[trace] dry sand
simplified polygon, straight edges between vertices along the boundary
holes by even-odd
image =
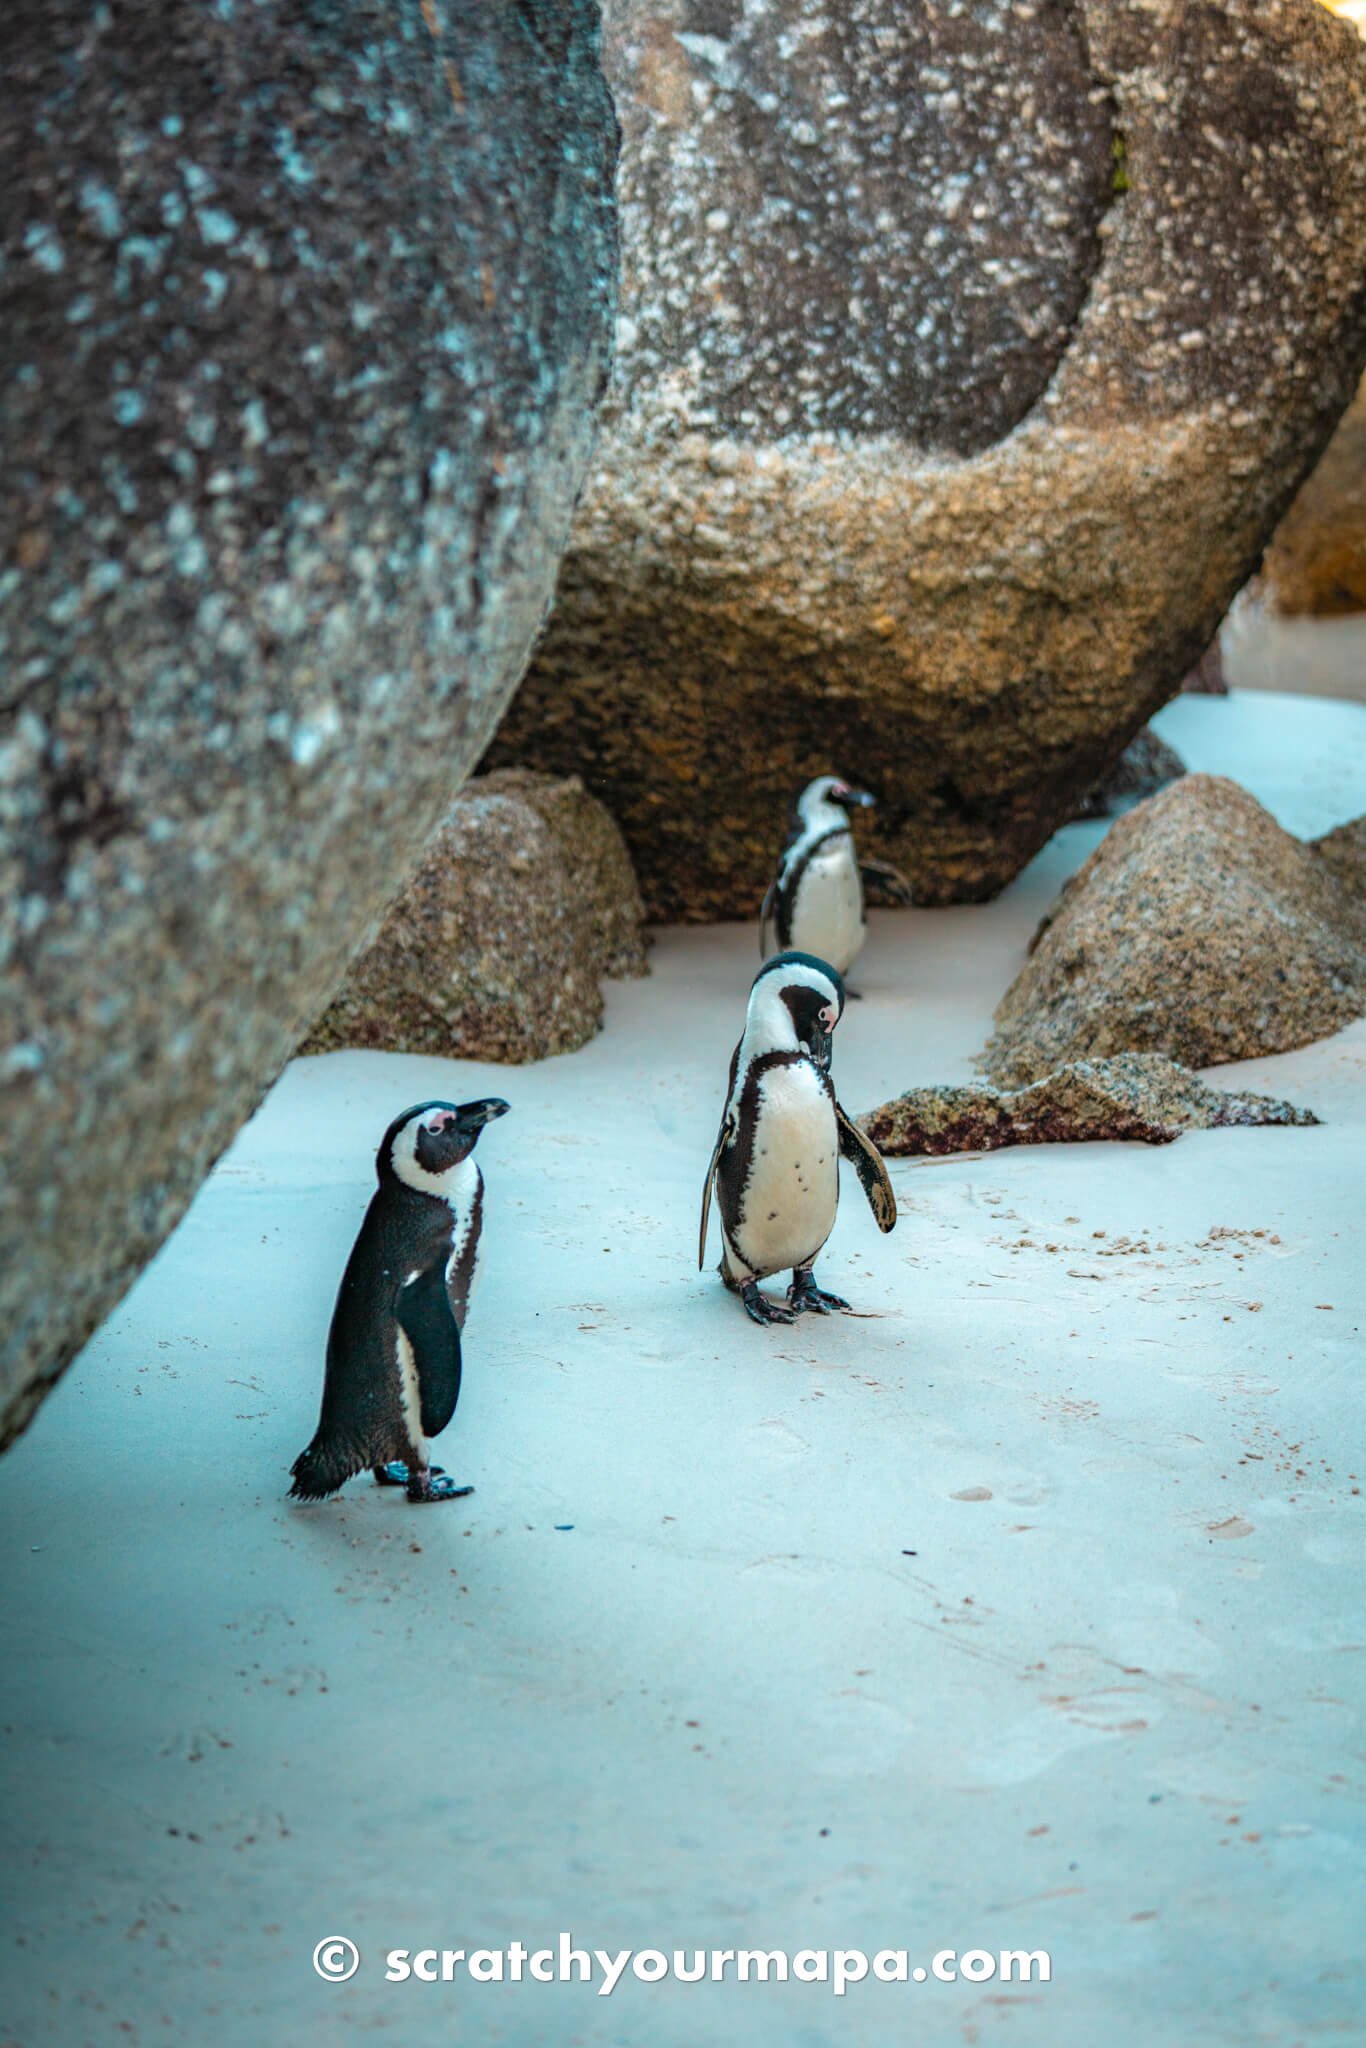
[[[664,932],[649,981],[612,987],[606,1032],[581,1053],[520,1070],[360,1053],[295,1062],[204,1189],[187,1219],[0,1468],[5,1553],[3,1723],[9,1762],[0,2043],[245,2048],[367,2039],[666,2048],[992,2043],[1018,2048],[1194,2048],[1361,2038],[1366,1527],[1360,1276],[1366,1025],[1304,1051],[1223,1070],[1229,1082],[1310,1103],[1323,1127],[1195,1133],[1170,1146],[1040,1148],[925,1169],[894,1163],[903,1221],[880,1239],[851,1178],[821,1277],[865,1313],[761,1332],[692,1260],[700,1186],[755,953],[750,929]],[[287,1465],[313,1429],[328,1316],[384,1123],[413,1099],[505,1093],[515,1113],[486,1133],[487,1266],[466,1339],[466,1394],[440,1454],[473,1499],[422,1511],[361,1481],[321,1508],[286,1504]],[[917,1081],[964,1079],[1037,917],[1104,827],[1069,827],[994,906],[878,915],[835,1052],[842,1099],[858,1111]],[[851,1948],[1048,1948],[1051,1984],[810,1984],[557,1986],[384,1983],[387,1949],[552,1944],[564,1928],[583,1946]],[[1366,806],[1366,715],[1352,705],[1260,696],[1179,700],[1157,722],[1192,765],[1238,776],[1295,832],[1320,832]],[[364,1960],[344,1988],[317,1981],[313,1944],[347,1934]]]

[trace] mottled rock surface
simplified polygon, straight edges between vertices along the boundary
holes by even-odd
[[[1040,394],[1064,348],[1100,259],[1099,226],[1110,201],[1114,172],[1108,95],[1089,67],[1084,32],[1073,8],[1045,0],[1028,21],[1010,21],[1011,8],[956,0],[934,6],[849,0],[837,8],[791,0],[608,0],[605,62],[622,102],[624,294],[620,397],[648,408],[667,386],[708,431],[749,441],[795,434],[886,434],[962,455],[991,444],[1014,426]]]
[[[1111,769],[1084,797],[1075,815],[1083,819],[1109,816],[1135,802],[1155,793],[1186,772],[1184,763],[1178,754],[1150,728],[1145,727],[1136,735]]]
[[[250,9],[180,0],[14,0],[0,12],[0,694],[7,720],[0,752],[0,1145],[0,1441],[11,1435],[171,1228],[410,867],[494,727],[540,623],[587,460],[614,303],[613,117],[599,68],[592,1],[258,0]]]
[[[1071,1060],[1104,1058],[1129,1050],[1162,1052],[1193,1068],[1283,1051],[1328,1036],[1366,1011],[1366,896],[1344,882],[1345,840],[1328,857],[1285,832],[1249,794],[1225,778],[1189,774],[1120,819],[1068,884],[1032,942],[1030,958],[1000,1004],[983,1064],[993,1082],[1024,1086]]]
[[[1026,10],[979,0],[611,0],[605,56],[623,121],[623,299],[617,377],[548,630],[490,760],[580,771],[624,825],[651,916],[750,916],[761,897],[789,790],[833,766],[881,795],[870,852],[896,861],[924,903],[989,897],[1034,853],[1197,660],[1353,391],[1366,358],[1366,51],[1316,0],[1043,0]]]
[[[1366,385],[1364,381],[1354,402],[1275,533],[1264,559],[1261,587],[1270,603],[1282,615],[1342,615],[1366,612]]]
[[[1216,635],[1203,655],[1187,673],[1181,684],[1182,693],[1228,696],[1229,688],[1224,669],[1220,637]]]
[[[514,772],[474,780],[457,799],[408,886],[386,915],[376,938],[353,963],[339,992],[300,1049],[306,1053],[358,1047],[518,1063],[576,1049],[596,1032],[602,1017],[601,975],[645,972],[640,902],[623,841],[607,813],[583,792],[582,784]]]
[[[1366,911],[1366,815],[1335,829],[1310,843],[1313,850],[1329,867],[1347,893]]]
[[[1130,1053],[1069,1064],[1018,1090],[1002,1090],[987,1085],[927,1086],[914,1089],[858,1119],[882,1152],[891,1156],[939,1156],[1018,1145],[1116,1140],[1168,1143],[1187,1130],[1256,1125],[1313,1125],[1319,1120],[1310,1110],[1258,1094],[1215,1089],[1162,1054]]]

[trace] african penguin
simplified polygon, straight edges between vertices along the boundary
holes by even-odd
[[[874,796],[828,774],[809,783],[794,800],[778,872],[767,892],[760,913],[760,952],[767,954],[771,924],[780,947],[800,950],[827,961],[843,975],[862,949],[866,933],[863,882],[878,882],[899,901],[910,902],[910,887],[896,870],[881,862],[859,862],[853,839],[850,811],[874,807]]]
[[[483,1178],[472,1154],[483,1126],[506,1113],[510,1105],[498,1098],[457,1105],[432,1100],[406,1110],[386,1130],[376,1160],[378,1183],[344,1272],[329,1332],[321,1416],[313,1440],[292,1466],[291,1498],[314,1499],[333,1493],[349,1478],[368,1466],[380,1484],[405,1485],[412,1503],[460,1498],[474,1489],[454,1486],[441,1467],[429,1464],[429,1442],[447,1426],[457,1406],[461,1379],[461,1337],[474,1281],[482,1221]]]
[[[838,1202],[838,1161],[841,1153],[854,1164],[880,1229],[890,1231],[896,1223],[896,1200],[880,1154],[848,1117],[836,1098],[829,1071],[832,1034],[845,1005],[842,978],[827,961],[793,950],[768,959],[751,987],[743,1035],[732,1058],[726,1106],[704,1186],[699,1244],[699,1268],[703,1265],[712,1188],[716,1191],[724,1247],[719,1271],[728,1289],[740,1293],[749,1316],[758,1323],[789,1323],[805,1309],[823,1313],[848,1307],[846,1300],[817,1288],[811,1267],[833,1228]],[[759,1293],[758,1280],[788,1268],[793,1272],[785,1308]]]

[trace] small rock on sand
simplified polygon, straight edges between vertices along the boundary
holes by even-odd
[[[858,1119],[861,1126],[883,1152],[893,1156],[940,1155],[999,1149],[1010,1145],[1117,1140],[1168,1143],[1187,1130],[1253,1125],[1313,1125],[1319,1121],[1312,1111],[1267,1096],[1216,1089],[1162,1055],[1130,1052],[1109,1059],[1076,1061],[1019,1090],[1002,1090],[989,1085],[929,1086],[912,1090]]]
[[[1366,897],[1349,879],[1360,872],[1359,827],[1344,828],[1316,846],[1291,837],[1246,791],[1224,777],[1187,775],[1119,820],[1065,889],[1034,937],[1029,959],[996,1010],[996,1030],[982,1058],[985,1071],[1000,1086],[1019,1087],[1074,1059],[1100,1059],[1125,1051],[1158,1051],[1196,1068],[1288,1050],[1334,1033],[1366,1011]]]
[[[428,847],[423,863],[305,1042],[304,1053],[361,1047],[520,1063],[575,1049],[594,1035],[602,1016],[601,975],[645,972],[639,896],[627,854],[611,818],[577,781],[514,773],[475,779],[466,787]]]

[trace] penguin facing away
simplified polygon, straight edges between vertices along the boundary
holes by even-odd
[[[817,1287],[812,1268],[834,1225],[839,1195],[838,1159],[843,1156],[853,1163],[880,1229],[886,1233],[896,1225],[896,1201],[881,1155],[841,1108],[829,1074],[832,1035],[845,1006],[841,976],[825,961],[798,951],[785,951],[766,962],[750,989],[744,1033],[732,1057],[726,1105],[704,1185],[699,1242],[699,1270],[704,1263],[712,1189],[716,1191],[723,1247],[719,1271],[726,1286],[741,1295],[746,1311],[758,1323],[790,1323],[805,1310],[822,1313],[849,1308],[848,1302]],[[759,1292],[758,1281],[788,1268],[793,1272],[785,1308]]]
[[[483,1126],[508,1112],[507,1102],[491,1098],[458,1105],[431,1100],[396,1117],[384,1134],[376,1159],[378,1184],[344,1271],[329,1332],[321,1415],[314,1437],[292,1466],[292,1499],[325,1498],[367,1466],[380,1484],[406,1486],[409,1502],[424,1503],[461,1497],[474,1489],[454,1486],[441,1467],[430,1464],[429,1446],[454,1415],[461,1383],[461,1338],[474,1281],[482,1223],[483,1177],[472,1155]]]
[[[911,902],[910,886],[897,870],[882,862],[859,862],[853,839],[850,812],[875,807],[875,797],[829,774],[812,781],[795,797],[778,872],[767,892],[760,913],[760,952],[767,955],[771,925],[779,948],[799,950],[824,960],[843,975],[861,951],[867,933],[863,882],[876,883],[901,903]]]

